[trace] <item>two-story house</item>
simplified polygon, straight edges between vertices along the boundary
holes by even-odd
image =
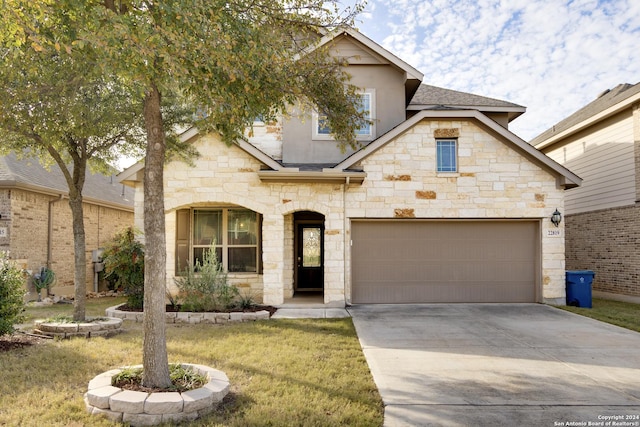
[[[612,298],[627,296],[640,300],[640,174],[640,84],[620,84],[614,88],[603,92],[593,101],[533,139],[531,144],[584,179],[583,186],[566,192],[566,259],[568,269],[587,269],[595,271],[594,294]]]
[[[509,131],[508,123],[526,111],[524,107],[507,102],[420,84],[424,75],[357,31],[344,30],[325,37],[321,43],[330,45],[332,54],[347,58],[353,83],[362,89],[361,104],[373,123],[356,131],[363,148],[341,153],[318,112],[306,114],[294,112],[281,123],[257,124],[251,137],[228,148],[216,134],[199,134],[195,128],[183,133],[183,140],[193,142],[201,154],[193,167],[173,162],[164,167],[167,252],[167,286],[172,289],[175,276],[213,244],[232,282],[260,293],[264,303],[277,305],[292,301],[299,295],[315,294],[323,304],[338,306],[354,303],[475,302],[564,302],[565,288],[564,239],[550,219],[555,209],[564,210],[564,189],[578,186],[580,178]],[[143,228],[143,161],[120,174],[121,181],[136,187],[136,224]]]

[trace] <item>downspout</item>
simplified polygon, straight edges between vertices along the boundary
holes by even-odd
[[[343,287],[345,294],[345,304],[350,306],[351,296],[348,292],[349,298],[346,297],[347,293],[347,286],[348,282],[347,275],[347,252],[348,250],[347,225],[346,198],[346,189],[350,182],[350,178],[351,177],[347,176],[343,185],[343,251]]]
[[[46,265],[48,269],[51,269],[52,256],[53,224],[53,204],[63,200],[63,194],[60,194],[58,198],[49,200],[48,205],[48,226],[47,249],[47,256]]]

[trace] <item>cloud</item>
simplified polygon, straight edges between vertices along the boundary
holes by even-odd
[[[359,26],[362,32],[425,74],[424,83],[501,99],[526,106],[527,112],[511,124],[511,129],[525,140],[529,140],[594,99],[599,93],[620,83],[637,83],[640,79],[640,50],[637,43],[640,36],[640,3],[636,0],[509,0],[432,0],[420,1],[398,0],[370,0]]]

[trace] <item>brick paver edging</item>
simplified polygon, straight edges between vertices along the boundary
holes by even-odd
[[[40,319],[34,321],[34,332],[53,337],[65,338],[78,337],[83,337],[87,338],[99,336],[108,337],[120,333],[123,320],[112,316],[107,316],[110,318],[104,319],[99,319],[93,320],[89,319],[85,322],[63,322],[49,321]]]
[[[157,392],[153,393],[125,390],[111,385],[112,377],[121,372],[124,368],[110,370],[97,376],[90,381],[84,399],[87,411],[93,415],[103,415],[115,422],[127,423],[133,426],[150,426],[165,423],[176,423],[194,420],[213,411],[228,393],[230,387],[228,378],[224,372],[202,365],[184,363],[180,364],[185,368],[189,367],[198,373],[207,377],[209,381],[202,387],[184,392]],[[131,368],[143,367],[136,365]]]
[[[229,313],[223,312],[208,312],[204,313],[188,312],[165,312],[165,318],[167,323],[188,323],[192,324],[205,323],[212,324],[216,323],[221,324],[232,322],[245,322],[259,320],[268,320],[270,317],[269,311],[264,310],[256,312],[233,312]],[[144,312],[134,312],[118,310],[121,305],[111,307],[106,309],[106,316],[110,317],[114,317],[126,320],[132,320],[136,322],[143,322]]]

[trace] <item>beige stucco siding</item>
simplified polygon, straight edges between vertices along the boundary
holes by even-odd
[[[331,54],[347,58],[351,64],[345,70],[352,76],[349,82],[363,90],[372,90],[374,94],[374,102],[372,119],[375,123],[375,134],[373,139],[387,132],[402,122],[406,119],[406,110],[405,89],[406,73],[398,69],[371,52],[358,43],[349,38],[342,38],[335,49],[331,48]],[[350,150],[343,152],[337,147],[335,142],[330,140],[314,140],[312,133],[314,123],[310,111],[297,108],[291,111],[291,116],[283,130],[283,154],[282,158],[285,163],[321,163],[340,162],[354,151]],[[361,141],[365,146],[370,140]]]
[[[633,120],[631,110],[628,109],[566,139],[566,142],[560,145],[554,145],[547,155],[572,171],[583,179],[582,186],[566,191],[565,208],[567,214],[583,213],[589,211],[634,205],[636,198],[636,172],[634,156]]]
[[[228,147],[211,135],[199,138],[196,144],[201,155],[193,168],[181,162],[173,162],[165,168],[165,196],[167,247],[167,286],[174,286],[176,209],[198,206],[241,206],[258,212],[263,216],[262,237],[263,274],[231,274],[231,280],[262,293],[264,302],[271,304],[280,304],[293,293],[293,212],[312,211],[325,215],[325,303],[343,304],[350,301],[350,223],[351,219],[413,217],[417,218],[532,219],[540,221],[541,267],[539,276],[541,297],[548,301],[560,302],[564,296],[564,253],[563,224],[556,230],[548,219],[556,208],[563,210],[563,190],[557,187],[555,177],[531,162],[471,121],[429,121],[425,120],[379,149],[360,163],[367,174],[364,184],[279,183],[263,183],[256,175],[262,164],[238,147]],[[440,174],[435,171],[435,142],[434,133],[436,129],[459,129],[459,172],[454,174]],[[142,225],[142,191],[139,183],[136,199],[136,223]],[[560,230],[560,236],[549,237],[547,232]]]

